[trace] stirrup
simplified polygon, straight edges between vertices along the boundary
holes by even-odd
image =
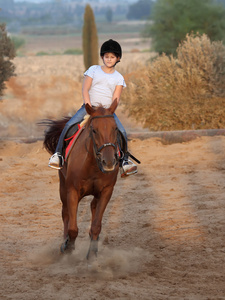
[[[138,171],[137,172],[137,168],[136,164],[135,164],[130,160],[124,160],[120,169],[121,175],[122,178],[126,177],[130,175],[136,174]]]
[[[63,168],[64,163],[64,159],[62,155],[58,152],[54,153],[56,154],[53,154],[49,160],[49,162],[48,166],[54,169],[55,169],[59,170]]]

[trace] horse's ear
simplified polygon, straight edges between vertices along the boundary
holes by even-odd
[[[109,106],[109,111],[113,114],[115,111],[117,107],[118,103],[117,102],[117,98],[115,98],[112,103],[110,107]]]
[[[87,103],[85,105],[86,112],[90,115],[92,115],[94,112],[95,111],[94,108]]]

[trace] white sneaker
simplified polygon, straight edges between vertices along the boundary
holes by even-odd
[[[136,165],[130,160],[126,161],[123,161],[122,167],[120,169],[121,173],[121,177],[124,177],[135,174],[138,172],[137,169],[137,165]]]
[[[63,156],[59,153],[58,152],[54,154],[53,154],[49,160],[49,162],[48,166],[54,169],[62,169],[64,162]]]

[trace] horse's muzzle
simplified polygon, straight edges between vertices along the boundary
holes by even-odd
[[[110,172],[114,171],[117,164],[117,161],[115,157],[112,161],[112,159],[109,161],[107,161],[104,159],[101,160],[102,167],[105,173],[106,172]]]
[[[110,172],[114,171],[116,166],[118,163],[118,158],[116,154],[112,153],[109,152],[111,151],[104,151],[106,152],[98,153],[98,154],[97,158],[99,167],[100,169],[103,173]]]

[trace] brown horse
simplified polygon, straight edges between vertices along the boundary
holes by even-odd
[[[117,106],[117,102],[115,99],[109,109],[105,109],[102,107],[94,108],[86,104],[85,109],[90,116],[84,129],[72,149],[68,158],[63,167],[59,172],[60,184],[60,196],[62,203],[62,217],[64,225],[64,242],[61,246],[61,252],[70,251],[75,248],[75,241],[78,235],[77,214],[79,201],[85,196],[92,195],[95,196],[91,202],[91,210],[92,216],[90,232],[89,233],[91,241],[87,256],[87,259],[97,256],[99,235],[101,231],[102,217],[108,203],[112,195],[115,183],[116,183],[119,166],[119,159],[117,154],[118,150],[117,140],[118,130],[114,119],[113,114]],[[44,143],[45,148],[52,154],[54,152],[56,143],[60,133],[59,127],[56,120],[46,133]],[[61,131],[63,128],[63,124],[61,124]],[[64,126],[65,124],[67,120],[64,120]]]

